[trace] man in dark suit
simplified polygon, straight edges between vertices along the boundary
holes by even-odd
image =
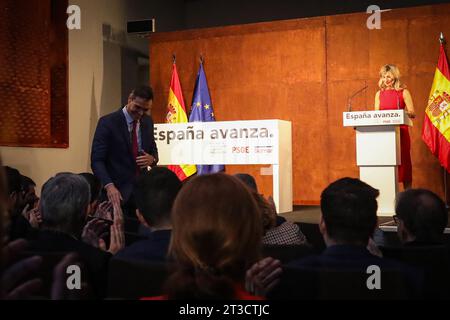
[[[140,171],[156,165],[158,161],[158,153],[156,144],[153,136],[154,126],[152,118],[146,114],[151,109],[153,98],[152,88],[144,86],[133,90],[129,97],[127,105],[120,110],[105,116],[99,120],[93,140],[91,156],[91,165],[93,172],[101,181],[106,191],[109,200],[116,206],[120,205],[121,201],[132,209],[135,203],[127,204],[133,201],[133,185]]]
[[[321,208],[322,214],[319,224],[319,228],[327,247],[321,255],[311,256],[291,262],[288,266],[295,270],[302,271],[301,275],[306,274],[304,281],[309,281],[308,286],[305,282],[305,293],[297,287],[297,294],[301,297],[316,298],[324,293],[330,294],[335,286],[339,286],[339,297],[351,296],[357,293],[360,284],[364,289],[368,275],[368,267],[377,266],[383,272],[394,272],[400,283],[412,291],[411,296],[417,295],[421,284],[420,274],[400,263],[373,255],[367,248],[377,225],[377,198],[379,194],[378,190],[363,182],[358,179],[348,178],[342,178],[330,184],[321,194]],[[350,282],[341,288],[343,273],[349,273],[352,279],[357,281],[358,287]],[[326,276],[327,282],[322,288],[320,280]],[[329,279],[329,275],[335,279]]]

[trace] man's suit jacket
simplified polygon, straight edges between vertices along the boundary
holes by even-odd
[[[56,252],[60,253],[67,252],[75,252],[81,260],[82,264],[87,270],[87,278],[95,296],[95,298],[104,298],[106,295],[106,291],[108,268],[109,261],[112,256],[111,254],[89,245],[80,240],[78,240],[67,234],[50,230],[41,230],[37,235],[35,239],[29,243],[28,250],[37,254]]]
[[[110,183],[114,183],[115,187],[120,191],[124,202],[128,201],[133,191],[133,187],[136,177],[136,161],[133,156],[131,138],[125,116],[122,109],[105,116],[100,119],[97,126],[92,146],[91,159],[91,165],[93,172],[101,181],[104,186]],[[152,118],[144,114],[140,122],[141,140],[142,150],[151,155],[158,161],[158,153],[156,144],[153,136],[154,126]]]

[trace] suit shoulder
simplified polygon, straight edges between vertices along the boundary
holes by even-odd
[[[99,119],[99,123],[106,123],[119,121],[123,119],[123,114],[122,110],[117,111],[103,116]]]

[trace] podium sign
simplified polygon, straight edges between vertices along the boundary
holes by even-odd
[[[395,214],[395,202],[398,191],[398,171],[397,166],[401,163],[399,125],[412,125],[411,121],[404,110],[384,110],[382,111],[370,111],[344,112],[343,117],[343,122],[345,127],[354,127],[356,131],[356,146],[357,164],[360,170],[360,179],[372,186],[380,191],[380,195],[378,198],[378,216],[391,216]]]
[[[347,112],[343,112],[343,119],[344,127],[370,126],[391,125],[400,125],[404,124],[412,126],[412,122],[406,114],[404,110],[384,110],[380,111],[369,111]]]
[[[194,164],[201,165],[223,164],[227,165],[265,164],[273,166],[273,197],[279,213],[292,212],[292,139],[291,135],[292,127],[290,122],[278,120],[258,120],[254,121],[198,122],[174,124],[154,124],[154,135],[158,148],[160,165]]]

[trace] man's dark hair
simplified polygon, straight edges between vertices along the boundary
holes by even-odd
[[[21,188],[23,191],[27,191],[29,187],[36,187],[36,183],[29,177],[22,175],[21,176]]]
[[[86,218],[87,209],[89,204],[90,194],[89,185],[84,178],[76,174],[65,173],[63,174],[58,174],[54,177],[49,179],[42,188],[40,206],[40,211],[42,215],[43,223],[43,227],[49,229],[66,233],[75,236],[81,235],[81,230]]]
[[[416,241],[431,242],[441,242],[442,240],[444,229],[446,228],[448,221],[448,213],[444,201],[437,195],[431,191],[424,189],[410,189],[401,193],[397,200],[396,210],[396,214],[403,222],[408,231],[416,238]]]
[[[10,166],[5,166],[4,169],[5,169],[6,177],[8,192],[9,195],[13,194],[14,192],[18,193],[22,191],[21,184],[21,175],[19,171],[17,169],[9,167]]]
[[[249,174],[243,173],[240,173],[233,175],[241,181],[248,187],[253,190],[253,191],[258,192],[257,185],[255,180],[253,176]]]
[[[131,94],[131,97],[134,98],[138,97],[148,101],[149,100],[153,100],[153,91],[151,87],[147,86],[139,86],[134,89]]]
[[[324,219],[329,237],[337,241],[352,244],[361,243],[366,244],[373,233],[377,223],[377,198],[379,194],[378,190],[365,183],[358,179],[350,178],[342,178],[330,184],[321,194],[321,207],[323,218]]]
[[[102,187],[101,181],[95,176],[91,173],[80,173],[79,175],[83,177],[88,183],[90,187],[90,203],[92,203],[97,200],[98,200]]]
[[[175,199],[182,186],[181,182],[175,174],[169,169],[162,167],[154,167],[151,171],[140,176],[136,184],[135,193],[136,202],[137,206],[147,223],[152,226],[156,226],[162,223],[170,221],[170,213]]]

